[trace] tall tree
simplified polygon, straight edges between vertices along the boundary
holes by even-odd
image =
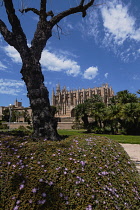
[[[11,32],[8,28],[4,22],[0,18],[0,31],[4,38],[7,43],[15,48],[19,53],[21,57],[22,61],[22,67],[21,71],[22,77],[26,85],[29,99],[33,114],[33,121],[34,135],[39,136],[44,136],[52,140],[57,140],[59,137],[57,131],[57,123],[51,112],[50,104],[49,100],[48,91],[44,84],[44,77],[42,73],[40,62],[41,54],[47,42],[52,35],[52,31],[53,27],[59,23],[63,18],[72,14],[78,13],[82,13],[82,17],[85,17],[87,12],[88,8],[92,6],[95,0],[80,0],[80,4],[75,7],[70,8],[56,15],[54,15],[53,11],[47,11],[47,0],[40,0],[40,9],[32,8],[28,8],[21,10],[22,13],[31,11],[32,12],[39,16],[39,20],[37,26],[34,36],[31,42],[30,48],[27,44],[27,38],[23,30],[19,19],[16,13],[14,6],[14,0],[3,0],[9,22],[11,26]]]
[[[89,117],[94,119],[94,123],[95,121],[96,125],[99,125],[99,127],[102,127],[103,111],[105,107],[105,105],[102,100],[101,96],[97,95],[93,95],[93,97],[84,101],[84,103],[80,104],[78,104],[75,108],[75,118],[77,122],[80,121],[80,118],[83,122],[85,130],[86,128],[88,133],[89,131],[90,133],[92,126],[91,128],[91,123],[89,121]]]

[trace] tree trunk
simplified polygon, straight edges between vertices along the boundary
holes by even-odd
[[[33,121],[34,136],[41,137],[45,137],[49,140],[57,140],[61,139],[57,132],[57,121],[51,113],[51,109],[49,99],[49,94],[47,89],[44,84],[44,78],[42,74],[40,62],[35,63],[32,59],[28,59],[28,63],[23,63],[22,70],[21,68],[21,73],[23,76],[22,80],[23,79],[26,84],[27,89],[28,93],[27,95],[29,98],[32,111],[33,115],[32,121]]]
[[[7,15],[8,20],[11,26],[12,31],[9,31],[7,27],[4,22],[0,18],[0,32],[3,36],[6,42],[10,45],[14,47],[19,53],[21,57],[23,65],[21,71],[22,76],[23,74],[23,79],[26,85],[30,102],[31,107],[33,114],[33,121],[34,135],[39,136],[46,137],[51,140],[58,140],[59,136],[57,132],[57,123],[55,119],[52,115],[49,99],[48,91],[44,84],[44,78],[41,71],[41,67],[39,61],[41,58],[41,54],[46,45],[47,41],[52,35],[52,28],[56,25],[65,17],[76,13],[81,12],[83,17],[85,17],[87,9],[93,5],[94,1],[95,0],[91,0],[86,3],[85,4],[85,0],[81,0],[79,4],[75,7],[67,9],[68,10],[63,11],[56,15],[51,11],[46,11],[47,0],[40,0],[40,10],[33,8],[28,8],[21,10],[22,13],[31,11],[35,13],[35,14],[39,16],[39,20],[35,31],[34,36],[31,42],[31,47],[29,48],[27,44],[27,38],[23,30],[19,19],[16,14],[13,2],[13,0],[3,0]],[[49,21],[46,19],[50,17]]]

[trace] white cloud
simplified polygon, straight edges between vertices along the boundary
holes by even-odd
[[[98,67],[92,67],[94,66],[90,67],[87,69],[85,71],[83,75],[85,79],[87,79],[91,80],[95,78],[97,76],[98,72]]]
[[[128,10],[129,10],[128,6],[123,6],[122,3],[117,3],[116,5],[115,1],[108,3],[107,7],[102,7],[101,13],[102,15],[103,21],[103,25],[105,29],[105,33],[112,35],[112,39],[114,39],[118,44],[122,44],[123,42],[129,38],[129,39],[133,39],[137,41],[140,41],[140,28],[136,28],[136,21],[134,17],[130,15]]]
[[[121,58],[124,62],[135,60],[140,56],[140,54],[138,50],[139,48],[138,42],[140,42],[140,27],[136,18],[135,14],[132,15],[130,3],[124,5],[124,1],[120,0],[118,1],[114,0],[110,1],[111,0],[106,0],[106,4],[103,4],[102,6],[94,8],[94,13],[92,8],[92,11],[91,9],[86,19],[84,19],[82,23],[79,27],[84,37],[88,35],[89,36],[95,40],[96,44],[100,45],[100,47],[106,47],[110,52],[110,50],[114,52],[114,54]],[[131,48],[129,52],[127,51],[130,47],[131,45]],[[123,53],[123,56],[121,56],[121,53]]]
[[[106,79],[108,77],[108,73],[105,73],[104,77],[105,76]]]
[[[72,30],[73,29],[74,29],[72,25],[73,24],[67,23],[67,27]]]
[[[80,57],[75,54],[69,51],[65,50],[63,50],[59,49],[59,53],[62,55],[75,58],[76,58]]]
[[[135,80],[140,80],[140,76],[136,75],[133,75],[132,79]]]
[[[0,93],[2,94],[17,95],[21,92],[23,87],[24,87],[24,82],[16,80],[4,79],[0,79]]]
[[[46,69],[46,70],[55,71],[59,72],[62,71],[66,72],[67,75],[76,76],[79,74],[80,74],[80,67],[77,63],[76,61],[69,59],[68,60],[65,56],[59,55],[57,55],[48,51],[49,50],[44,50],[42,54],[41,61],[41,63],[42,67]]]
[[[0,70],[2,70],[7,69],[7,68],[0,60]]]
[[[54,53],[49,52],[48,50],[44,50],[42,53],[42,56],[40,61],[42,66],[44,70],[57,71],[63,71],[68,75],[74,76],[74,77],[80,74],[80,67],[77,63],[76,61],[72,60],[67,58],[59,52],[59,55],[57,55]],[[21,63],[21,58],[19,54],[15,49],[14,47],[7,45],[8,46],[4,47],[4,51],[6,52],[7,56],[9,56],[12,60],[13,62],[17,63]],[[69,52],[69,55],[73,56],[75,55]],[[67,54],[68,56],[68,51]]]
[[[21,63],[21,59],[20,55],[17,50],[13,47],[9,45],[8,44],[5,48],[4,46],[4,50],[7,55],[7,56],[11,58],[13,62],[17,63]]]

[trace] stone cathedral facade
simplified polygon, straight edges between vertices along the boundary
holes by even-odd
[[[65,86],[61,91],[60,86],[59,84],[58,84],[55,91],[53,89],[52,94],[52,102],[51,104],[57,108],[57,112],[56,117],[65,118],[70,117],[74,117],[74,109],[77,105],[82,103],[87,99],[92,98],[92,96],[97,94],[101,96],[103,99],[104,103],[108,104],[109,100],[113,95],[114,97],[114,92],[111,87],[107,84],[104,84],[100,87],[91,88],[78,90],[72,90],[68,91]]]

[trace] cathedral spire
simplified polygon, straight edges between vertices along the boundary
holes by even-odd
[[[59,82],[56,86],[56,92],[59,93],[60,91],[60,86]]]

